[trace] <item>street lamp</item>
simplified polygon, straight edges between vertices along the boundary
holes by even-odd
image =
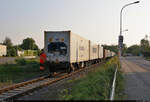
[[[121,32],[129,31],[128,30],[128,29],[126,29]]]
[[[130,5],[139,3],[141,1],[135,1],[137,2],[130,3],[123,6],[120,13],[120,33],[119,38],[120,38],[123,38],[122,33],[123,32],[122,29],[122,12],[124,8]],[[121,46],[123,43],[123,40],[121,40],[122,42],[120,42],[120,39],[119,40],[118,44],[119,46],[119,56],[121,56]]]
[[[120,36],[122,33],[122,12],[124,8],[130,5],[135,4],[141,2],[139,1],[135,1],[137,2],[130,3],[123,6],[120,13]]]

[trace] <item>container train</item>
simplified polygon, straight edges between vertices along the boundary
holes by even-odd
[[[64,71],[68,72],[68,73],[77,69],[89,66],[89,65],[97,63],[104,59],[111,57],[115,55],[115,53],[105,49],[100,45],[98,45],[89,40],[86,39],[78,35],[73,33],[70,31],[44,31],[44,51],[47,57],[46,58],[46,62],[49,68],[50,73]]]

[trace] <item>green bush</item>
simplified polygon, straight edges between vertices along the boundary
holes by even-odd
[[[37,56],[38,54],[38,50],[24,50],[24,56]]]
[[[18,58],[20,59],[16,59],[17,64],[20,65],[26,65],[27,63],[27,61],[23,58]]]
[[[33,77],[38,76],[45,73],[48,73],[48,69],[45,69],[45,70],[41,72],[40,69],[39,62],[39,58],[35,59],[28,59],[18,58],[20,59],[16,59],[16,62],[18,63],[14,64],[1,64],[0,67],[0,83],[2,83],[1,86],[5,85],[4,84],[4,83],[8,83],[10,82],[14,83],[18,82],[17,83],[25,80],[35,78]]]
[[[150,51],[144,51],[142,52],[144,56],[145,57],[150,57]]]
[[[65,100],[106,100],[110,98],[110,94],[112,85],[113,78],[115,70],[115,68],[118,68],[118,70],[120,69],[120,65],[119,60],[117,57],[113,57],[115,58],[110,59],[107,63],[100,67],[99,67],[92,72],[89,73],[84,77],[78,80],[72,81],[75,83],[77,83],[69,90],[65,89],[62,93],[62,94],[61,98]],[[120,96],[121,91],[122,93],[123,88],[122,83],[119,82],[123,79],[122,78],[120,75],[120,70],[116,76],[121,78],[117,79],[117,87],[116,96]],[[121,90],[120,92],[117,90]]]

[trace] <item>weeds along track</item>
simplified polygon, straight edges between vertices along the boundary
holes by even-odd
[[[66,78],[78,73],[78,72],[91,68],[89,67],[93,67],[99,64],[101,63],[98,63],[98,64],[94,64],[88,67],[79,69],[75,71],[68,74],[66,73],[55,73],[51,79],[50,76],[45,76],[38,78],[28,81],[20,83],[4,88],[0,89],[0,102],[3,101],[9,100],[13,100],[15,98],[26,94],[33,91],[43,87],[49,85],[58,81]]]

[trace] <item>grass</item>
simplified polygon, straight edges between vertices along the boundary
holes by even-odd
[[[71,89],[64,89],[61,93],[60,97],[64,100],[109,100],[111,89],[113,77],[115,70],[116,66],[119,70],[117,74],[116,86],[116,90],[115,99],[123,99],[124,97],[123,90],[124,92],[124,82],[122,74],[120,71],[120,65],[119,61],[117,57],[113,57],[115,58],[110,59],[107,63],[100,67],[99,67],[93,71],[89,73],[84,77],[78,80],[72,81],[68,81],[68,83],[74,83]]]
[[[0,65],[0,87],[4,86],[8,84],[9,85],[15,83],[16,83],[30,79],[39,75],[48,71],[46,70],[43,72],[42,73],[39,69],[39,59],[28,59],[28,60],[21,58],[20,58],[16,60],[16,64],[6,64],[8,63]]]
[[[150,57],[146,57],[146,60],[150,61]]]

